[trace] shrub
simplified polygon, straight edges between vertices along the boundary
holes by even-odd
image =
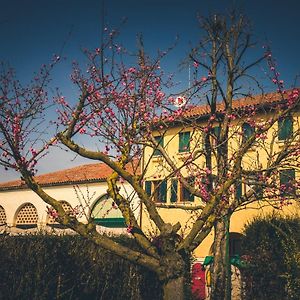
[[[161,299],[159,283],[155,274],[143,268],[134,265],[98,247],[80,236],[29,235],[25,236],[0,236],[0,262],[1,266],[0,299],[40,299],[111,299]],[[131,238],[119,237],[122,243],[135,243]]]
[[[275,300],[290,299],[300,299],[300,217],[288,217],[284,218],[275,215],[271,215],[264,218],[257,218],[247,225],[244,231],[245,235],[242,241],[242,251],[250,261],[249,267],[243,270],[243,275],[246,287],[245,299],[271,299]]]

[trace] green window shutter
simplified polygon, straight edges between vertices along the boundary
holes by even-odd
[[[177,202],[177,198],[178,184],[178,180],[176,179],[172,179],[171,182],[171,199],[170,199],[172,203]]]
[[[278,124],[278,139],[281,140],[285,140],[289,138],[290,138],[293,133],[293,120],[291,116],[285,118],[279,119]]]
[[[190,151],[190,132],[180,132],[179,135],[179,152],[186,152]]]
[[[264,191],[264,187],[262,186],[257,186],[256,193],[256,198],[258,199],[262,199],[263,197]]]
[[[280,183],[283,184],[289,183],[290,181],[295,180],[295,169],[284,169],[286,170],[281,170],[280,173]]]
[[[195,183],[195,178],[194,177],[190,177],[189,179],[189,183],[194,187]],[[189,201],[194,201],[195,196],[192,194],[190,194]]]
[[[211,147],[216,147],[219,141],[220,134],[221,132],[221,127],[219,126],[215,126],[217,127],[213,127],[210,135],[210,141]]]
[[[246,193],[249,189],[250,190],[255,193],[254,194],[255,198],[258,200],[263,198],[264,188],[264,187],[262,184],[261,180],[259,180],[262,174],[258,173],[250,175],[246,177],[245,178],[246,182],[247,180]]]
[[[243,133],[243,142],[247,141],[251,136],[254,132],[254,128],[250,126],[251,125],[247,123],[243,123],[242,127]]]
[[[160,145],[162,147],[164,147],[164,140],[162,136],[156,136],[155,139],[156,143]],[[156,156],[161,156],[161,152],[157,149],[155,149],[153,155]]]
[[[213,128],[213,133],[218,140],[221,132],[221,130],[220,126],[217,126]]]
[[[238,180],[235,185],[235,195],[236,199],[240,199],[242,196],[242,182],[239,180]]]
[[[264,190],[262,186],[261,186],[257,188],[256,193],[256,198],[258,199],[262,199],[263,198],[263,194]]]
[[[146,181],[145,184],[145,191],[149,197],[150,196],[151,196],[152,191],[151,190],[152,182],[150,181]]]
[[[166,180],[162,180],[159,186],[158,197],[158,201],[161,202],[165,203],[167,199],[167,182]]]
[[[192,201],[190,202],[194,201],[194,195],[189,192],[183,185],[182,188],[182,195],[183,199],[181,200],[186,201]],[[194,185],[194,179],[195,178],[192,177],[188,178],[189,184]]]
[[[295,193],[295,188],[293,184],[293,182],[295,179],[295,169],[284,169],[286,170],[282,170],[279,172],[280,182],[280,189],[281,195],[290,195],[294,193]]]

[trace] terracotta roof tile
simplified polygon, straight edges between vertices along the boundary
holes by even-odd
[[[88,164],[75,167],[54,172],[43,174],[35,177],[36,181],[43,186],[54,186],[61,185],[82,183],[93,182],[99,182],[104,181],[112,173],[112,169],[103,163],[98,163],[94,164]],[[0,191],[3,190],[13,189],[20,188],[26,188],[26,184],[21,180],[12,181],[0,183]],[[129,164],[128,169],[129,171],[133,172],[133,167]]]
[[[232,109],[236,110],[249,107],[252,106],[262,106],[268,104],[274,104],[279,102],[283,100],[281,94],[277,93],[268,93],[268,94],[249,96],[245,97],[234,100],[233,101]],[[196,106],[185,112],[184,115],[186,117],[197,117],[204,116],[209,113],[209,106],[207,105],[199,105],[201,106]],[[224,103],[219,103],[221,104],[217,104],[217,111],[221,112],[224,108]]]

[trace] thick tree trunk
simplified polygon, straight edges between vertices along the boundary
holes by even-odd
[[[231,273],[229,255],[229,217],[227,218],[223,218],[216,223],[215,228],[215,236],[213,248],[214,261],[211,270],[211,284],[212,288],[211,293],[211,300],[231,300]]]
[[[170,279],[170,280],[166,282],[163,286],[163,300],[184,300],[184,284],[185,280],[184,277],[180,277],[178,278]]]

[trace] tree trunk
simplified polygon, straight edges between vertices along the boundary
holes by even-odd
[[[211,269],[211,288],[212,286],[211,295],[211,300],[231,300],[231,269],[229,255],[229,217],[224,217],[216,223],[214,230],[215,230],[215,235],[213,249],[214,260]]]
[[[177,278],[171,279],[164,284],[163,287],[163,300],[184,300],[184,284],[185,280],[184,277],[179,277]]]

